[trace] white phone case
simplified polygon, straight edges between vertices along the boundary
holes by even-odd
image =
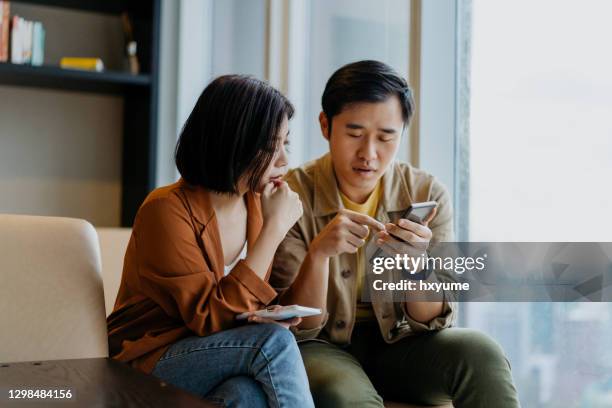
[[[246,312],[238,315],[236,318],[240,320],[246,319],[252,315],[274,320],[283,320],[290,319],[294,317],[304,317],[313,316],[321,314],[321,309],[316,308],[312,308],[296,305],[292,305],[288,306],[283,306],[279,309],[275,311],[269,309],[264,309],[253,312]]]

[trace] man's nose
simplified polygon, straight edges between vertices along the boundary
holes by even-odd
[[[376,147],[374,142],[369,138],[364,138],[364,140],[360,146],[358,153],[359,158],[366,160],[372,160],[376,159]]]

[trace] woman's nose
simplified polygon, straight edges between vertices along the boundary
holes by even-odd
[[[279,155],[275,163],[276,167],[283,167],[287,165],[288,163],[288,157],[286,149],[283,145],[280,149]]]

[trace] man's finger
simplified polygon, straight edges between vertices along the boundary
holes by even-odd
[[[424,225],[417,223],[407,219],[400,219],[397,223],[397,227],[410,231],[422,237],[427,237],[429,229]],[[387,230],[389,227],[387,224]]]
[[[428,223],[434,218],[437,213],[437,206],[433,208],[433,209],[425,220],[424,219],[423,225],[428,226]]]
[[[365,240],[361,238],[359,238],[352,234],[348,234],[345,239],[348,243],[357,248],[358,248],[364,245],[365,244]]]
[[[364,239],[368,236],[369,230],[367,226],[353,222],[348,224],[348,229],[351,233],[359,238]]]
[[[375,229],[375,230],[380,231],[385,230],[385,225],[373,218],[365,214],[358,213],[350,210],[344,209],[344,213],[348,218],[357,223],[368,226]]]
[[[407,242],[398,240],[396,237],[387,233],[382,233],[384,234],[377,238],[376,243],[379,247],[382,247],[385,252],[389,253],[389,251],[383,248],[392,249],[393,254],[405,254],[412,257],[415,256],[420,256],[427,248],[428,242],[424,241],[418,242],[413,242],[407,243]]]
[[[400,227],[394,224],[388,223],[390,224],[386,224],[386,229],[388,234],[398,239],[407,242],[405,243],[418,242],[424,238],[414,232],[405,228]]]

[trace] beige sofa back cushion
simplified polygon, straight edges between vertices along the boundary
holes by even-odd
[[[10,362],[97,357],[107,357],[108,349],[98,236],[92,225],[82,220],[66,218],[0,214],[0,328],[0,362]]]
[[[131,234],[131,228],[97,228],[100,243],[102,262],[102,272],[104,287],[104,292],[106,315],[107,316],[112,312],[120,284],[123,266],[123,262],[126,250]]]

